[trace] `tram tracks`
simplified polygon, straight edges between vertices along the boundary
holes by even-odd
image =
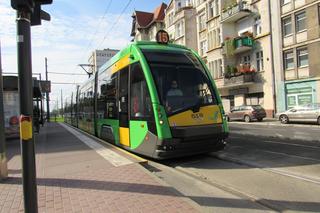
[[[242,202],[247,203],[247,207],[255,212],[255,211],[272,212],[280,212],[280,209],[276,206],[264,199],[262,199],[253,195],[237,189],[231,186],[214,179],[212,177],[208,177],[200,173],[195,173],[181,166],[183,163],[179,165],[172,165],[168,160],[163,163],[156,162],[149,159],[147,164],[143,164],[144,167],[155,175],[175,188],[180,192],[184,194],[185,189],[182,189],[180,182],[184,182],[183,179],[188,179],[195,183],[196,187],[201,184],[204,192],[203,196],[211,196],[205,192],[211,191],[214,192],[213,195],[219,197],[222,191],[229,196],[231,196],[234,201],[238,199],[242,199]],[[171,180],[168,181],[168,173],[173,174],[180,180],[178,184]],[[197,196],[191,196],[185,195],[197,202]],[[224,206],[231,209],[235,207],[229,206]],[[189,185],[184,186],[187,187],[194,187]],[[191,161],[195,162],[194,157]],[[185,163],[190,163],[189,161]],[[197,204],[201,204],[201,202]],[[221,196],[224,197],[225,195]]]

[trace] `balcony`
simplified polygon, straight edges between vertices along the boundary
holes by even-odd
[[[228,6],[222,10],[222,13],[221,22],[227,23],[230,22],[234,22],[238,20],[251,14],[250,5],[245,1],[240,1],[240,2],[232,4],[233,5]]]
[[[256,70],[252,67],[253,66],[240,64],[240,65],[236,67],[228,65],[225,70],[226,70],[225,74],[224,75],[224,86],[226,87],[238,86],[240,85],[253,83],[255,82],[255,78]]]
[[[249,73],[247,74],[243,74],[238,76],[234,76],[229,78],[224,78],[224,86],[237,86],[250,83],[254,83],[254,73]]]
[[[236,38],[235,41],[235,49],[234,53],[237,54],[247,51],[251,50],[253,48],[254,40],[250,37],[242,37],[240,38]]]
[[[234,38],[232,39],[228,38],[224,41],[223,54],[230,56],[252,50],[254,46],[254,41],[252,37],[250,36],[243,36],[245,37],[240,37]]]

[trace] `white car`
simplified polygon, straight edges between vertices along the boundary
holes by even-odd
[[[280,122],[286,124],[290,122],[313,122],[318,124],[319,126],[320,124],[320,104],[318,103],[314,104],[309,104],[292,108],[284,112],[280,113],[277,114],[278,118]]]

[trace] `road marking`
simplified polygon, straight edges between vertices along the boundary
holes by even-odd
[[[262,141],[260,142],[267,143],[280,144],[284,145],[288,145],[300,147],[311,148],[320,149],[320,147],[316,146],[303,145],[299,144],[291,143],[280,142],[270,141]]]
[[[126,158],[107,148],[98,143],[89,137],[64,124],[62,123],[58,123],[84,143],[95,151],[106,160],[116,167],[126,165],[134,163],[133,162]]]

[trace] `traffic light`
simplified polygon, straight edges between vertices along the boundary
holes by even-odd
[[[49,14],[41,9],[41,5],[48,4],[52,4],[52,0],[33,0],[35,1],[34,10],[33,8],[33,13],[31,15],[31,26],[40,25],[41,25],[41,20],[51,21],[50,20],[51,18]]]
[[[41,25],[41,20],[45,20],[50,21],[50,15],[46,12],[42,10],[41,9],[41,5],[50,4],[52,4],[52,0],[11,0],[11,7],[17,10],[26,10],[30,12],[31,12],[31,26],[40,25]]]
[[[25,10],[32,11],[34,7],[35,3],[34,0],[11,0],[11,5],[13,9],[18,10]]]

